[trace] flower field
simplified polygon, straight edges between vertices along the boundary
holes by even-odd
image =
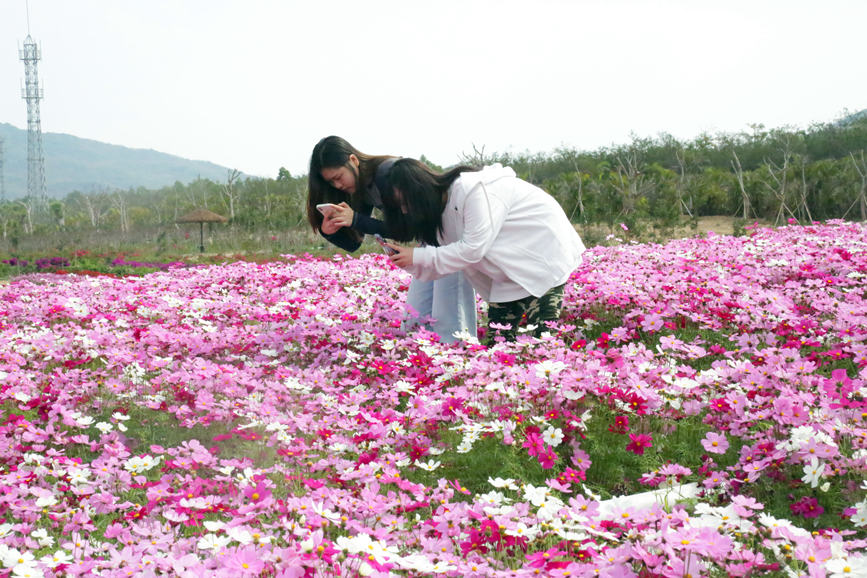
[[[867,576],[867,226],[840,222],[753,230],[745,238],[711,235],[656,245],[632,243],[592,248],[567,285],[562,322],[539,339],[523,334],[516,343],[442,345],[424,329],[406,335],[399,329],[409,277],[378,254],[328,259],[286,255],[284,261],[170,268],[139,277],[34,273],[0,286],[0,576],[420,576]],[[654,489],[659,500],[640,499]]]

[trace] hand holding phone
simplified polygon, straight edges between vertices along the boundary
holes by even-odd
[[[380,245],[385,253],[390,256],[395,254],[397,252],[393,248],[389,247],[381,235],[377,233],[373,236]]]
[[[317,204],[316,207],[320,212],[323,216],[328,217],[332,212],[338,208],[337,205],[329,203],[323,203],[321,204]]]

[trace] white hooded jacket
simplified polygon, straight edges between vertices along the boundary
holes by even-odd
[[[556,200],[543,190],[518,178],[512,169],[496,164],[477,172],[463,172],[451,185],[442,218],[443,230],[439,235],[440,247],[423,246],[414,249],[411,273],[422,280],[431,280],[462,270],[477,292],[488,302],[509,302],[529,296],[540,297],[549,290],[567,281],[572,271],[581,263],[584,244]]]

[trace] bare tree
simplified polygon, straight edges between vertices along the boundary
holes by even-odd
[[[122,233],[127,233],[129,229],[128,205],[126,196],[120,191],[116,191],[111,199],[112,205],[117,211],[121,230]]]
[[[25,234],[33,234],[33,223],[34,201],[31,197],[28,197],[23,200],[16,200],[15,202],[23,207],[25,212],[25,215],[22,223]]]
[[[620,192],[622,199],[621,215],[629,215],[635,211],[638,200],[649,193],[653,188],[653,183],[644,178],[641,168],[642,161],[638,150],[634,147],[617,155],[617,179],[614,183],[614,187]]]
[[[570,222],[573,221],[575,210],[579,211],[583,221],[586,223],[586,214],[583,202],[583,186],[584,176],[580,170],[576,162],[573,160],[578,188],[576,198],[576,203],[570,215]]]
[[[83,194],[81,199],[89,217],[92,227],[98,231],[108,211],[105,193]]]
[[[678,184],[676,188],[677,197],[680,209],[680,214],[683,215],[683,209],[691,217],[693,216],[691,208],[693,203],[692,195],[690,195],[688,204],[683,198],[684,192],[688,189],[687,184],[686,165],[685,152],[683,148],[676,148],[675,153],[679,168],[679,175]]]
[[[472,154],[462,153],[459,157],[461,163],[476,166],[483,166],[491,164],[496,160],[494,156],[487,156],[485,153],[485,147],[483,144],[480,148],[473,144],[472,146],[473,150]]]
[[[867,159],[865,159],[865,151],[861,149],[859,158],[850,152],[850,158],[855,169],[859,175],[861,180],[860,189],[858,196],[853,204],[858,203],[860,207],[860,214],[862,222],[867,220]]]
[[[221,193],[228,207],[230,221],[234,221],[235,215],[235,207],[236,203],[239,199],[239,191],[236,190],[234,186],[241,174],[237,169],[229,169],[227,176],[227,183],[221,187]]]
[[[747,221],[750,217],[751,208],[749,196],[746,190],[744,180],[744,172],[736,151],[732,149],[733,160],[731,164],[738,182],[739,188],[741,194],[742,208],[742,218]]]
[[[806,167],[807,163],[805,158],[801,154],[796,157],[800,164],[801,181],[799,202],[798,206],[799,210],[806,219],[807,222],[812,222],[812,218],[807,199],[808,188],[806,176]]]

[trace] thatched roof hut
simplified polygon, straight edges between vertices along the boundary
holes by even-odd
[[[204,223],[227,222],[228,218],[203,208],[198,208],[180,217],[176,221],[176,223],[200,223],[200,252],[204,253],[203,230]]]
[[[203,208],[198,208],[178,218],[176,222],[179,223],[194,223],[217,222],[227,222],[228,218]]]

